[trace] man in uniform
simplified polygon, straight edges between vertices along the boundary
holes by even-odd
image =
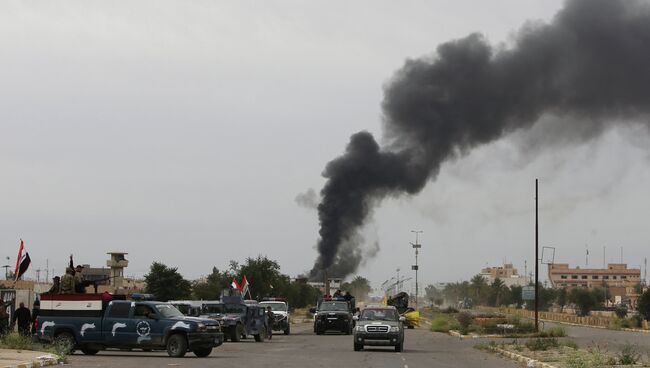
[[[48,291],[48,293],[53,294],[59,294],[60,292],[60,279],[62,279],[58,276],[56,276],[51,280],[53,280],[53,284],[52,286]]]
[[[25,307],[25,303],[21,302],[18,309],[15,310],[11,323],[12,327],[18,322],[18,333],[24,336],[28,336],[30,332],[30,326],[32,319],[32,317],[29,309]]]
[[[268,339],[272,339],[273,330],[273,326],[275,321],[275,317],[273,312],[271,306],[267,306],[266,318],[267,316]]]
[[[75,292],[78,293],[85,293],[84,277],[82,273],[83,271],[83,266],[79,265],[77,265],[75,269],[74,277],[75,283]]]
[[[67,268],[66,269],[66,273],[61,277],[60,286],[60,293],[63,294],[71,294],[75,293],[75,284],[74,269],[73,269],[69,267]]]
[[[0,337],[8,333],[9,331],[9,315],[7,312],[8,305],[4,301],[0,299]]]

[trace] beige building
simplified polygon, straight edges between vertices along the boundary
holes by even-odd
[[[632,296],[636,294],[635,288],[640,282],[641,269],[635,268],[627,268],[627,264],[608,264],[606,268],[569,268],[569,264],[550,264],[548,267],[548,276],[553,288],[573,287],[584,287],[588,288],[601,287],[607,287],[613,297],[617,297]]]
[[[515,285],[518,286],[524,286],[529,284],[530,280],[526,277],[518,274],[518,270],[514,268],[512,264],[504,264],[503,266],[493,267],[489,267],[482,269],[480,275],[485,279],[487,283],[492,283],[495,279],[499,278],[508,287]]]

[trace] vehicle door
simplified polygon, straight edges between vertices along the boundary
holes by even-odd
[[[130,318],[132,303],[123,301],[111,301],[107,309],[105,317],[102,326],[102,331],[104,338],[104,340],[108,346],[127,346],[135,343],[135,324],[132,318]]]
[[[138,346],[153,346],[162,344],[162,338],[165,322],[162,321],[162,317],[154,307],[150,304],[136,303],[133,312],[133,318],[137,337],[135,337],[135,341]]]

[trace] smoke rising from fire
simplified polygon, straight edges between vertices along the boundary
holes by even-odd
[[[431,180],[436,178],[442,164],[447,160],[465,155],[475,147],[495,141],[515,131],[529,128],[542,118],[550,116],[562,123],[553,125],[555,130],[532,133],[558,137],[571,136],[567,143],[590,140],[614,124],[649,124],[650,100],[650,4],[644,1],[626,0],[570,0],[548,24],[528,23],[517,33],[512,47],[492,47],[479,33],[439,45],[434,56],[407,61],[385,86],[383,107],[383,147],[366,131],[352,135],[343,155],[328,163],[323,174],[327,181],[321,192],[321,201],[318,207],[320,226],[319,255],[311,272],[314,276],[324,269],[335,269],[340,277],[354,272],[361,262],[359,232],[376,205],[385,197],[417,193]]]

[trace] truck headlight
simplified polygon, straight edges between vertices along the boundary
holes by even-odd
[[[206,331],[206,329],[207,329],[205,324],[201,323],[197,323],[197,330],[200,331]]]
[[[357,332],[362,332],[364,331],[364,327],[360,325],[358,326],[356,326],[355,329]]]
[[[394,326],[390,328],[390,332],[399,332],[399,328],[398,326]]]

